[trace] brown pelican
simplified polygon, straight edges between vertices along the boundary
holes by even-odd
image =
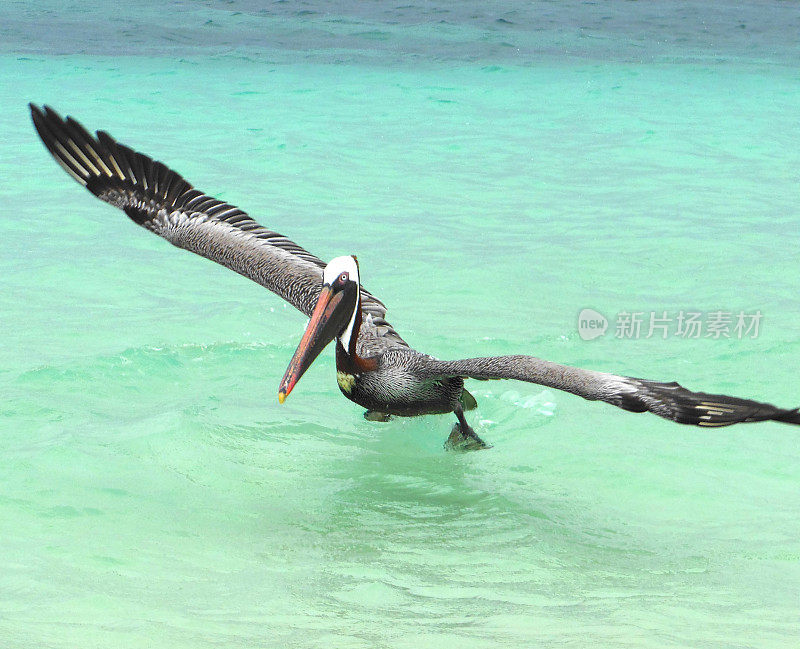
[[[98,198],[123,210],[132,220],[175,245],[215,261],[251,279],[279,295],[311,319],[280,384],[278,397],[281,404],[323,348],[336,339],[337,384],[346,397],[367,409],[365,418],[384,421],[392,415],[407,416],[453,412],[457,419],[447,443],[452,448],[474,449],[487,447],[465,420],[464,411],[476,407],[475,399],[464,389],[464,379],[512,379],[535,383],[576,394],[588,400],[600,400],[632,412],[650,412],[678,423],[712,427],[768,420],[800,425],[800,412],[750,400],[690,391],[674,382],[665,383],[576,368],[522,355],[442,361],[412,349],[386,320],[386,306],[362,287],[356,256],[337,257],[327,264],[280,234],[263,227],[238,208],[202,193],[168,167],[119,143],[102,130],[91,136],[74,118],[63,119],[47,105],[42,109],[30,104],[33,122],[45,146],[66,172]]]

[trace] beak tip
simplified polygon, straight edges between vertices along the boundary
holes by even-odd
[[[286,393],[282,391],[281,390],[278,394],[278,400],[280,404],[283,404],[286,398]]]

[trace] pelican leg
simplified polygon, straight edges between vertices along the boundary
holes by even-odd
[[[391,415],[383,412],[371,410],[364,411],[364,418],[369,421],[386,422],[391,419]]]
[[[459,402],[454,409],[454,413],[458,419],[458,423],[454,424],[450,434],[444,445],[445,450],[467,451],[487,449],[492,447],[482,440],[468,424],[464,416],[463,408]]]

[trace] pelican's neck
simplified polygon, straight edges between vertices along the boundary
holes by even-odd
[[[353,312],[345,329],[338,339],[344,350],[353,358],[357,358],[356,349],[356,344],[362,322],[361,307],[360,284],[357,284],[358,288],[357,298]]]
[[[358,355],[356,350],[358,337],[362,323],[360,291],[357,303],[353,316],[343,334],[337,338],[336,357],[337,371],[346,375],[358,377],[361,373],[375,371],[378,367],[378,356],[373,356],[368,358],[364,358]],[[349,394],[353,386],[345,391]]]

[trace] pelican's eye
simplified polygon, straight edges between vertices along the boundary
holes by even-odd
[[[349,277],[348,273],[346,272],[342,272],[338,278],[338,282],[342,284],[343,284],[348,281]]]

